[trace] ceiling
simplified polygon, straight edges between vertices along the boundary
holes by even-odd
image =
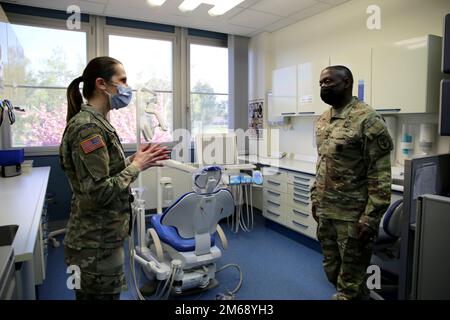
[[[246,0],[223,15],[216,17],[209,16],[208,11],[212,6],[205,4],[200,5],[196,10],[183,13],[177,8],[183,0],[167,0],[162,7],[152,7],[147,4],[147,0],[66,0],[7,0],[7,2],[44,8],[66,10],[69,5],[78,5],[83,13],[153,22],[193,28],[251,37],[263,32],[272,32],[341,4],[349,0]]]

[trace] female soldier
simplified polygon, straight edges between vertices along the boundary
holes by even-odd
[[[123,66],[118,60],[108,57],[99,57],[90,61],[81,76],[72,81],[67,90],[68,107],[67,124],[60,147],[60,163],[68,178],[73,193],[71,205],[71,212],[65,240],[65,259],[67,264],[77,266],[80,271],[80,288],[76,288],[76,299],[99,299],[104,300],[119,299],[121,290],[125,286],[124,267],[124,252],[123,243],[130,230],[130,185],[137,177],[139,172],[153,166],[157,166],[157,161],[168,159],[168,150],[158,145],[146,145],[128,159],[125,159],[124,152],[116,132],[106,117],[110,110],[125,107],[130,103],[132,96],[131,88],[127,86],[126,74]],[[88,101],[85,105],[79,89],[79,83],[83,81],[83,96]]]

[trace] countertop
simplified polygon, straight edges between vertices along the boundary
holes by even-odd
[[[34,167],[30,172],[26,172],[16,177],[4,178],[0,178],[0,225],[19,225],[13,244],[16,263],[32,259],[37,235],[38,235],[47,186],[50,172],[50,167]]]
[[[254,155],[248,156],[240,156],[239,160],[243,162],[247,162],[255,164],[257,163],[271,166],[276,167],[287,170],[306,173],[313,175],[315,175],[316,171],[316,161],[308,159],[279,159],[264,157]],[[392,169],[392,178],[398,180],[403,180],[403,168],[394,166]],[[403,185],[392,184],[391,186],[393,191],[403,192]]]

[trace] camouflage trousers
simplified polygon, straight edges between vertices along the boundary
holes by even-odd
[[[357,239],[357,222],[351,222],[332,219],[320,218],[317,231],[317,236],[322,248],[323,256],[323,267],[328,279],[336,288],[338,294],[348,299],[360,299],[368,297],[369,291],[366,284],[367,278],[367,267],[369,266],[373,249],[373,240],[362,241]]]
[[[80,290],[75,290],[77,300],[114,300],[120,298],[120,292],[127,289],[126,284],[124,270],[124,249],[121,245],[121,247],[109,249],[101,248],[96,249],[86,248],[79,250],[65,246],[65,261],[67,265],[74,265],[79,267],[80,271]]]

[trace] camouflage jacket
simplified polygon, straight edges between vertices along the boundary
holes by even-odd
[[[77,249],[84,248],[114,248],[122,245],[129,232],[130,214],[130,183],[136,179],[139,173],[139,169],[131,163],[127,167],[123,149],[115,130],[103,115],[88,105],[82,105],[81,111],[70,120],[66,127],[60,147],[60,163],[68,178],[73,193],[71,205],[71,212],[67,228],[65,243],[69,247]]]
[[[393,148],[393,143],[382,117],[366,104],[353,97],[349,104],[338,110],[331,108],[322,114],[316,125],[316,139],[318,151],[318,159],[316,169],[316,179],[311,192],[312,203],[316,206],[316,211],[319,217],[349,221],[356,221],[361,220],[377,231],[382,216],[389,206],[391,197],[391,175],[390,152]]]

